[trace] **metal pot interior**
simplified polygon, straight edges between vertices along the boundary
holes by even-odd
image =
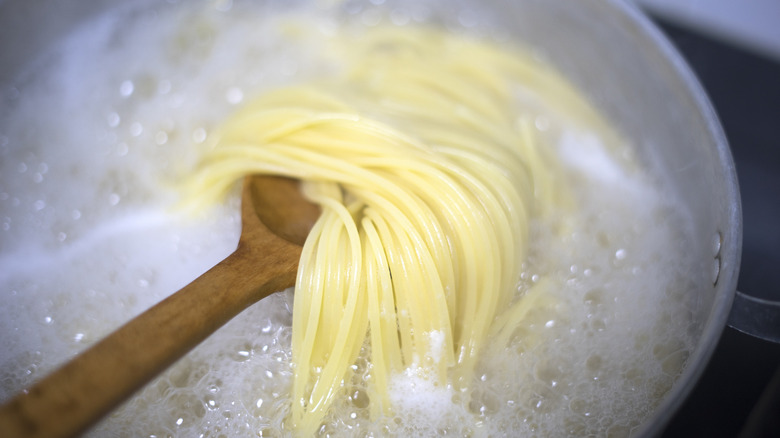
[[[681,200],[696,227],[690,253],[700,260],[700,269],[711,272],[712,284],[702,285],[691,299],[695,308],[691,330],[697,331],[700,341],[677,382],[639,432],[641,436],[657,434],[691,389],[710,356],[725,323],[735,289],[741,245],[741,215],[735,170],[727,143],[715,114],[700,86],[681,58],[656,28],[638,11],[619,1],[588,0],[575,2],[559,0],[524,0],[520,1],[492,1],[478,7],[503,33],[532,45],[540,56],[558,68],[592,100],[633,144],[642,162],[656,179]],[[23,70],[31,67],[36,54],[75,26],[117,3],[107,0],[71,2],[54,1],[26,2],[5,0],[0,6],[0,84],[6,84]],[[444,16],[456,14],[459,8],[445,7],[445,2],[430,2],[433,9]],[[3,93],[9,93],[7,86],[3,85]]]

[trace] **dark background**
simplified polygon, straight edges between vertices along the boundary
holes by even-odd
[[[744,239],[738,290],[751,295],[780,301],[780,62],[657,17],[652,17],[687,60],[708,94],[722,123],[736,163],[743,209]],[[712,359],[694,390],[668,426],[662,437],[765,437],[780,438],[780,345],[757,339],[726,327]]]

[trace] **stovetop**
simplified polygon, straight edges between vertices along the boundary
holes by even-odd
[[[742,259],[737,289],[751,295],[780,301],[780,128],[780,62],[728,44],[656,18],[658,24],[687,60],[707,92],[723,125],[736,163],[743,209],[744,230]],[[780,437],[780,345],[756,339],[728,327],[724,331],[713,357],[696,387],[666,429],[663,438],[680,437]]]

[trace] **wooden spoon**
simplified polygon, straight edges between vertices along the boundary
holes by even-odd
[[[304,241],[320,213],[318,207],[302,198],[297,180],[268,176],[253,176],[245,178],[242,195],[242,232],[236,251],[196,280],[131,321],[53,373],[0,407],[0,434],[4,437],[69,437],[81,433],[243,310],[264,297],[294,285],[298,263]]]

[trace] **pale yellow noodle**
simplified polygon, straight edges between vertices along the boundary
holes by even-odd
[[[303,180],[306,195],[323,209],[304,246],[296,282],[292,344],[294,368],[291,425],[299,436],[312,436],[319,428],[365,342],[371,346],[371,379],[369,383],[372,416],[393,414],[387,387],[394,376],[410,370],[438,385],[464,389],[471,384],[473,370],[489,336],[504,346],[519,322],[544,293],[545,285],[537,285],[528,296],[513,303],[520,264],[524,261],[530,217],[551,211],[551,204],[567,204],[559,165],[536,139],[532,120],[522,117],[515,95],[520,88],[533,90],[547,104],[581,125],[606,126],[569,84],[526,54],[428,28],[399,28],[378,26],[353,39],[349,34],[331,38],[329,56],[344,67],[342,73],[328,79],[275,90],[251,102],[219,128],[200,166],[183,190],[193,206],[200,207],[218,198],[242,177],[255,173],[281,174]]]

